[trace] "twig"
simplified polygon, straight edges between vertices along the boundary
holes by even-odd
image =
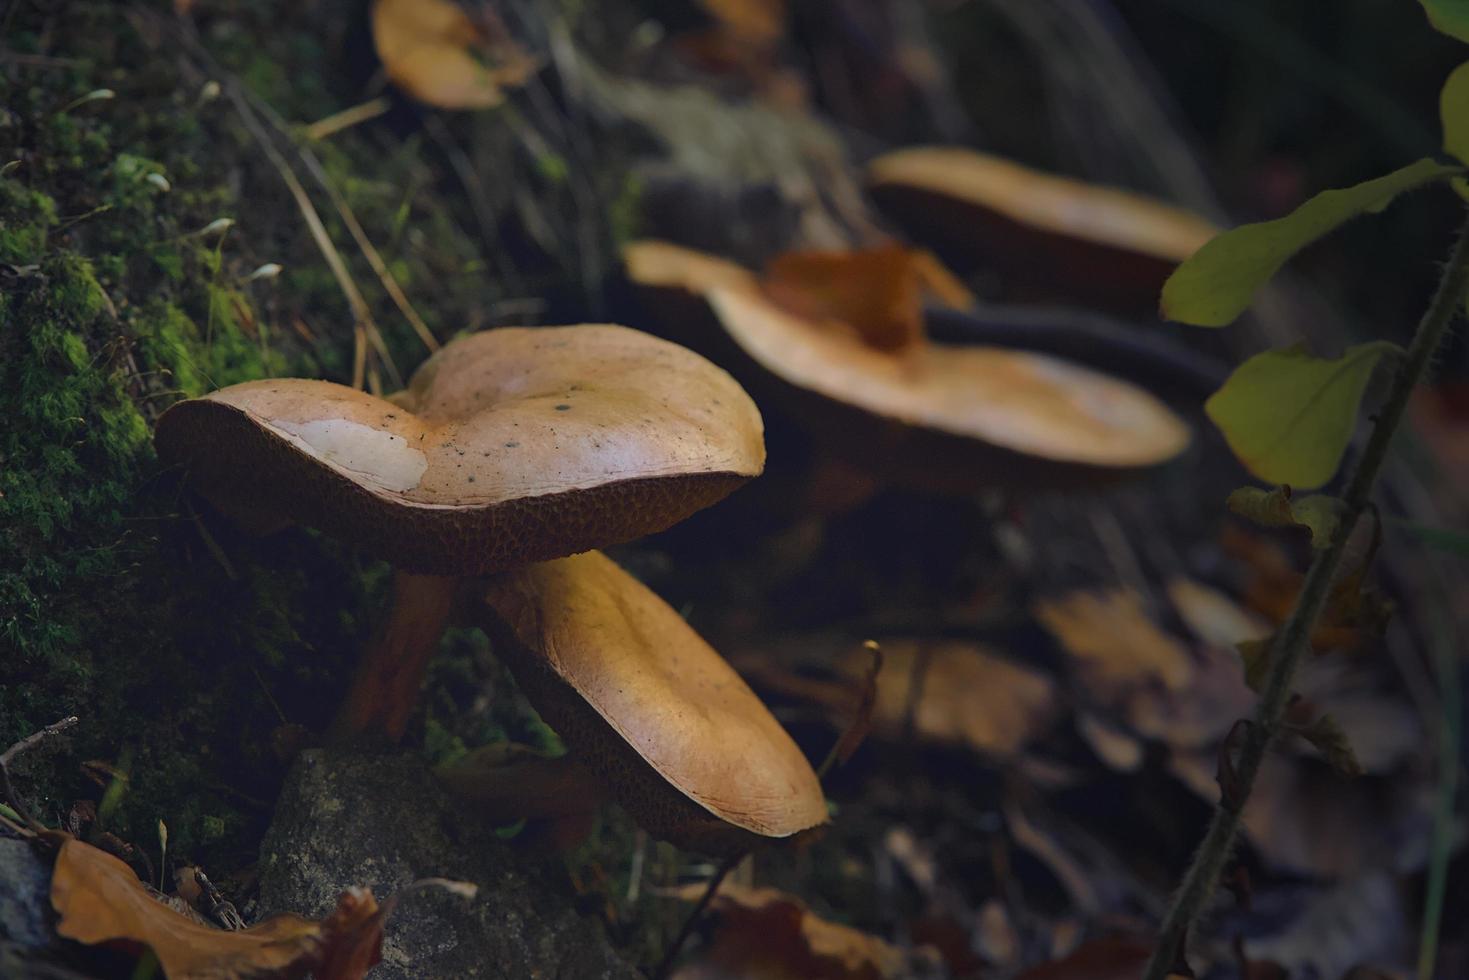
[[[1159,939],[1143,976],[1148,980],[1162,980],[1182,960],[1187,933],[1213,894],[1223,868],[1232,853],[1246,802],[1267,750],[1280,729],[1282,714],[1289,700],[1296,669],[1329,596],[1334,576],[1355,526],[1366,508],[1393,436],[1400,423],[1415,385],[1421,380],[1469,285],[1469,223],[1466,219],[1444,268],[1439,283],[1394,379],[1386,401],[1378,415],[1369,440],[1348,481],[1344,498],[1344,514],[1326,549],[1318,553],[1307,574],[1293,610],[1271,645],[1269,674],[1251,726],[1242,739],[1236,766],[1237,793],[1222,795],[1205,834],[1161,927]]]
[[[327,194],[333,206],[389,296],[430,352],[436,351],[441,345],[411,303],[361,225],[351,207],[339,192],[315,153],[292,139],[283,119],[265,102],[252,94],[246,93],[248,99],[282,137],[290,141],[309,174]],[[385,103],[384,112],[387,101],[385,97],[374,101]],[[306,130],[309,137],[313,127]]]
[[[741,851],[727,857],[721,863],[695,906],[686,919],[682,927],[652,975],[653,980],[665,980],[670,974],[680,952],[692,934],[695,927],[727,876],[746,857],[746,852]]]
[[[384,95],[364,102],[333,114],[307,126],[303,132],[306,137],[314,141],[324,139],[338,132],[385,114],[391,107],[391,100]]]
[[[65,731],[76,725],[79,721],[78,716],[69,716],[38,731],[9,747],[0,757],[0,766],[8,767],[15,757],[21,753],[28,750],[45,739]]]
[[[79,720],[77,716],[69,716],[40,730],[12,745],[0,757],[0,796],[31,832],[39,833],[47,829],[32,817],[24,805],[10,780],[9,767],[14,758],[47,738],[61,733],[76,725]]]
[[[344,295],[354,316],[354,326],[366,336],[357,338],[357,343],[369,345],[381,361],[396,387],[401,387],[403,381],[365,299],[358,288],[303,186],[260,122],[237,77],[218,65],[199,41],[188,29],[174,26],[173,32],[195,56],[201,59],[224,80],[224,89],[246,127],[281,177],[304,219],[317,246]],[[357,375],[354,370],[354,385],[361,389],[365,374]],[[354,364],[365,360],[365,353],[354,353]]]
[[[846,763],[865,739],[871,728],[877,693],[877,680],[883,665],[883,656],[879,643],[868,639],[863,646],[871,655],[870,667],[863,683],[856,711],[850,723],[816,771],[818,781],[823,780],[835,765]]]

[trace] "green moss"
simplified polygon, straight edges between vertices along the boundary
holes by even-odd
[[[0,223],[0,262],[22,265],[33,263],[42,254],[47,236],[57,221],[56,204],[47,194],[27,189],[12,179],[0,178],[0,212],[6,215],[6,220]]]

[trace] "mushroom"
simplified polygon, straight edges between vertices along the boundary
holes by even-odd
[[[731,376],[685,348],[618,325],[584,325],[547,328],[499,328],[457,340],[435,353],[391,401],[323,381],[280,379],[242,383],[172,406],[158,421],[155,440],[161,458],[184,466],[191,481],[219,510],[260,532],[298,522],[352,543],[395,565],[394,596],[385,624],[369,646],[334,728],[338,737],[368,732],[401,738],[460,580],[626,541],[666,528],[722,498],[763,470],[763,428],[757,408]]]
[[[950,346],[923,339],[894,353],[785,309],[768,296],[757,276],[731,263],[662,242],[634,242],[623,250],[627,271],[661,321],[682,340],[728,366],[750,387],[763,386],[838,454],[888,478],[933,489],[957,491],[986,486],[1084,485],[1159,465],[1183,451],[1190,439],[1189,427],[1154,396],[1134,385],[1047,354],[983,345]]]
[[[597,774],[645,831],[684,848],[716,855],[740,854],[756,844],[792,837],[826,823],[827,811],[820,783],[805,756],[736,672],[666,603],[600,552],[531,565],[487,580],[472,616],[486,630],[532,704],[565,741],[582,769]]]
[[[1007,282],[1032,295],[1066,298],[1123,314],[1153,312],[1163,283],[1174,267],[1219,232],[1200,216],[1143,195],[1041,172],[1001,158],[958,147],[915,147],[889,153],[872,160],[867,169],[868,190],[878,206],[912,237],[968,264],[983,264],[1000,270]]]

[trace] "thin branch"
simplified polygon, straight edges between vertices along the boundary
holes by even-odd
[[[247,98],[281,136],[292,144],[307,171],[324,191],[385,290],[428,350],[432,352],[439,349],[440,344],[411,303],[356,217],[355,213],[341,194],[316,155],[310,148],[295,141],[284,121],[267,103],[250,93],[246,93]],[[386,102],[386,98],[379,98],[378,102]]]
[[[64,732],[77,724],[79,720],[77,716],[69,716],[38,731],[12,745],[0,755],[0,797],[32,833],[39,833],[47,829],[31,816],[10,780],[9,767],[14,758],[48,738]]]
[[[316,244],[349,304],[358,331],[357,344],[369,345],[382,363],[395,387],[402,387],[403,379],[394,362],[368,305],[326,229],[307,192],[262,125],[238,78],[217,63],[187,26],[172,25],[172,32],[197,57],[224,80],[224,90],[244,123],[286,185]],[[354,371],[354,387],[362,388],[366,373]],[[354,351],[354,366],[365,361],[365,350]]]
[[[303,132],[309,140],[321,140],[351,127],[385,114],[391,107],[391,100],[385,96],[378,97],[333,114],[307,126]]]
[[[721,885],[729,874],[744,858],[747,852],[741,851],[729,856],[721,863],[694,907],[685,920],[679,933],[666,951],[656,970],[652,974],[653,980],[668,980],[678,956],[692,934],[696,925],[712,901]]]
[[[1235,770],[1236,792],[1222,794],[1207,830],[1161,928],[1159,939],[1144,975],[1147,980],[1163,980],[1182,959],[1188,931],[1202,913],[1234,848],[1244,808],[1267,750],[1279,731],[1282,715],[1290,697],[1296,669],[1329,596],[1332,582],[1355,526],[1369,504],[1371,493],[1415,385],[1422,379],[1469,286],[1469,223],[1466,219],[1442,273],[1439,284],[1399,368],[1367,444],[1346,486],[1344,515],[1327,548],[1318,554],[1310,567],[1292,613],[1274,639],[1270,653],[1270,672],[1253,720],[1242,739]]]
[[[75,726],[79,721],[78,716],[69,716],[38,731],[9,747],[0,757],[0,767],[8,767],[16,756],[28,750],[47,738],[61,733]]]

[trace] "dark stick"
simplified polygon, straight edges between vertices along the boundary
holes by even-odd
[[[721,864],[693,909],[685,921],[679,933],[664,955],[652,976],[653,980],[667,980],[682,949],[692,934],[695,927],[717,892],[723,881],[732,870],[745,856],[747,852],[742,851],[727,857]]]

